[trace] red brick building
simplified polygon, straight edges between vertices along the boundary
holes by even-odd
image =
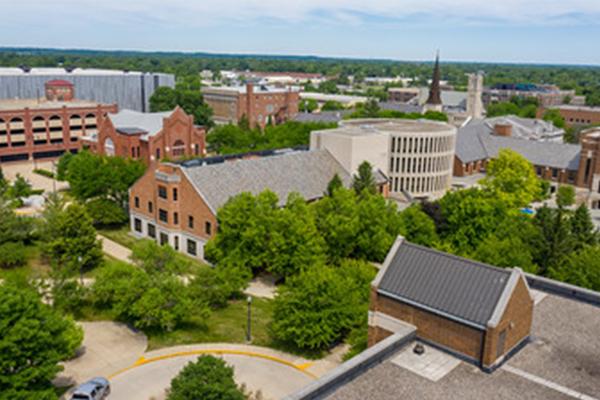
[[[201,156],[205,155],[205,131],[203,127],[194,125],[193,117],[185,113],[181,108],[177,107],[173,112],[145,113],[129,110],[123,110],[117,113],[109,114],[100,127],[97,135],[84,137],[84,146],[97,154],[102,154],[142,160],[147,164],[164,159],[176,159],[184,157]]]
[[[550,108],[558,111],[565,121],[568,126],[578,126],[595,125],[600,124],[600,107],[595,107],[571,105],[561,105],[559,106]],[[538,111],[538,117],[541,118],[548,109],[540,108]]]
[[[347,188],[351,185],[352,177],[327,150],[280,153],[276,151],[262,157],[248,159],[221,157],[213,159],[199,159],[175,163],[161,163],[148,169],[142,178],[137,181],[130,190],[131,232],[138,237],[146,237],[170,246],[193,257],[203,258],[205,243],[217,233],[217,212],[230,198],[244,192],[248,192],[256,195],[267,189],[278,195],[280,206],[285,204],[290,193],[296,192],[310,202],[323,196],[331,179],[337,174]],[[376,180],[382,191],[386,192],[387,179],[377,172]]]
[[[289,88],[276,88],[264,86],[256,86],[250,83],[243,87],[206,87],[202,89],[204,99],[213,111],[213,117],[217,123],[237,123],[243,116],[247,117],[250,127],[259,126],[263,129],[268,123],[279,124],[294,118],[298,113],[299,91]]]
[[[107,113],[117,112],[117,106],[79,100],[75,99],[73,85],[69,82],[56,80],[47,82],[45,86],[46,97],[42,99],[26,99],[0,100],[0,162],[50,158],[58,157],[67,151],[76,152],[81,146],[81,140],[83,136],[96,134],[98,127],[104,120]]]
[[[502,269],[409,243],[399,237],[390,251],[372,286],[369,314],[369,330],[368,341],[369,347],[389,336],[406,323],[414,325],[417,329],[417,336],[420,340],[470,361],[487,370],[494,369],[507,357],[526,343],[531,331],[534,302],[524,275],[520,269]]]

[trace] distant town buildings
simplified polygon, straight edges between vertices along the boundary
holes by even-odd
[[[205,131],[204,127],[194,125],[193,116],[188,115],[178,106],[173,112],[145,113],[129,110],[123,110],[117,113],[108,114],[100,126],[97,134],[88,134],[83,139],[83,145],[94,153],[142,160],[147,164],[164,159],[175,159],[193,156],[203,156],[205,152]]]
[[[310,150],[326,149],[349,171],[355,172],[362,161],[368,161],[375,168],[383,172],[389,179],[389,196],[401,199],[430,198],[440,197],[449,189],[451,184],[456,135],[456,128],[445,123],[423,120],[383,119],[367,119],[363,120],[348,120],[341,122],[339,128],[311,132]]]
[[[281,207],[285,204],[290,193],[296,192],[308,201],[317,200],[325,195],[329,182],[337,173],[346,187],[350,187],[352,180],[351,174],[327,151],[271,151],[270,154],[247,155],[242,158],[234,156],[192,160],[179,163],[162,163],[149,168],[144,176],[134,184],[130,191],[131,230],[134,235],[151,239],[194,257],[204,258],[204,244],[217,233],[217,212],[232,197],[244,192],[256,195],[267,189],[278,195]],[[375,178],[381,192],[386,193],[387,178],[376,171]]]
[[[102,123],[107,113],[112,112],[117,112],[117,106],[76,99],[76,88],[70,81],[62,80],[50,80],[43,83],[45,98],[0,100],[0,162],[31,160],[60,157],[64,152],[76,152],[81,146],[81,138],[86,135],[92,135],[97,133],[98,126]]]
[[[498,102],[509,102],[513,97],[526,98],[536,98],[541,107],[545,107],[556,106],[564,104],[567,97],[574,104],[583,104],[585,100],[584,96],[576,96],[575,90],[561,90],[557,87],[552,85],[518,84],[497,84],[484,90],[482,99],[485,105]]]
[[[278,124],[293,119],[298,113],[299,94],[298,89],[269,87],[262,85],[256,86],[249,82],[246,86],[225,87],[203,87],[202,91],[205,101],[212,109],[215,122],[220,123],[238,123],[244,116],[251,127],[258,126],[263,128],[268,124]]]
[[[485,369],[492,370],[510,353],[527,341],[532,324],[534,302],[523,272],[518,269],[502,269],[413,244],[398,237],[373,283],[369,310],[369,345],[372,346],[395,332],[395,326],[407,323],[416,326],[418,339],[442,348]]]
[[[303,99],[315,100],[321,106],[325,103],[329,101],[333,101],[342,104],[345,108],[353,107],[360,103],[366,103],[368,100],[368,98],[364,96],[344,95],[338,94],[330,94],[314,92],[300,92],[300,98]]]
[[[220,71],[221,79],[225,81],[229,81],[233,83],[238,83],[242,81],[252,81],[259,85],[265,85],[282,87],[285,86],[296,86],[310,83],[316,86],[327,80],[322,74],[316,73],[292,72],[272,72],[250,71],[231,71],[223,70]],[[208,73],[205,73],[203,78],[208,78]],[[210,78],[214,77],[211,74]]]
[[[67,68],[30,68],[26,67],[16,68],[0,67],[0,99],[25,99],[38,98],[44,95],[46,82],[53,80],[63,80],[72,83],[76,89],[76,95],[77,99],[90,101],[105,104],[115,104],[122,109],[130,109],[144,112],[149,110],[149,99],[157,88],[161,86],[174,87],[175,79],[171,74],[95,69]]]

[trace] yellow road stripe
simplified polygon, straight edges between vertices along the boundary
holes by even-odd
[[[298,365],[291,362],[275,356],[250,351],[238,350],[214,349],[205,349],[203,350],[197,350],[177,352],[150,358],[140,357],[134,364],[115,373],[109,376],[110,380],[125,372],[146,364],[167,359],[185,356],[206,354],[229,355],[241,355],[265,359],[285,365],[295,369],[309,376],[315,380],[317,376],[305,370],[314,364],[309,362]]]

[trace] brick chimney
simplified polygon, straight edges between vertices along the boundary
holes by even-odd
[[[247,111],[246,116],[248,120],[249,126],[252,129],[256,123],[255,119],[254,104],[254,84],[251,82],[246,82],[246,91]]]
[[[512,136],[512,125],[507,123],[498,123],[494,125],[494,132],[497,136],[501,136],[508,137]]]

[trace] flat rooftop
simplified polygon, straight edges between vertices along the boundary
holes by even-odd
[[[417,120],[403,119],[355,119],[353,120],[345,120],[340,123],[340,127],[335,130],[341,133],[346,131],[350,134],[355,134],[360,131],[384,134],[391,133],[422,133],[443,132],[454,131],[457,129],[446,123],[421,119]]]
[[[27,108],[34,110],[56,109],[65,106],[70,108],[81,107],[95,107],[100,103],[89,101],[76,99],[71,101],[49,101],[45,99],[37,99],[12,99],[0,100],[0,111],[10,111],[21,110]]]
[[[245,94],[247,90],[246,85],[242,86],[220,86],[204,87],[201,89],[203,93],[207,94],[211,94],[228,93]],[[253,93],[258,94],[265,94],[272,93],[277,94],[289,92],[296,92],[299,90],[288,88],[281,88],[268,86],[266,87],[259,85],[254,85],[253,89]]]
[[[63,68],[54,67],[48,68],[39,68],[35,67],[26,72],[22,69],[17,67],[0,67],[0,76],[24,76],[33,75],[42,76],[46,75],[50,76],[61,75],[95,76],[101,75],[106,76],[140,75],[148,73],[136,71],[112,70],[107,69],[81,68],[76,68],[69,72]],[[167,75],[160,73],[152,73],[152,75]]]
[[[425,377],[403,366],[397,360],[406,347],[382,363],[366,371],[328,396],[328,400],[361,400],[416,399],[420,400],[447,399],[453,400],[474,399],[572,399],[595,400],[600,399],[600,309],[591,305],[538,291],[532,290],[536,301],[531,341],[497,370],[490,374],[482,371],[476,366],[454,358],[454,362],[449,362],[446,357],[439,366],[426,365],[425,369],[436,373],[436,380]],[[413,364],[410,369],[419,368]],[[407,347],[412,349],[414,342]]]
[[[600,106],[594,106],[596,107],[590,106],[589,106],[567,105],[559,105],[561,106],[552,107],[555,108],[564,110],[575,111],[596,112],[600,113]]]

